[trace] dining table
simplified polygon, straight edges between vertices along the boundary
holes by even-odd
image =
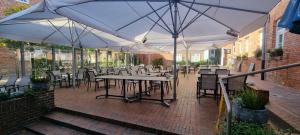
[[[172,78],[168,77],[154,76],[154,74],[150,75],[147,74],[143,75],[137,75],[133,76],[125,75],[108,75],[98,76],[95,78],[100,79],[104,79],[105,85],[105,94],[96,96],[96,100],[97,99],[104,96],[105,98],[112,97],[119,97],[123,99],[123,100],[127,102],[131,102],[145,100],[160,101],[163,106],[167,107],[171,106],[164,100],[173,100],[171,99],[165,99],[164,96],[164,90],[163,83],[172,80]],[[159,81],[160,83],[160,91],[161,89],[160,99],[151,98],[147,98],[143,97],[142,85],[142,81]],[[138,81],[139,90],[138,97],[132,100],[127,97],[125,88],[126,80],[131,80]],[[108,85],[109,80],[116,80],[114,79],[122,80],[123,90],[122,88],[123,94],[124,95],[117,95],[109,94],[109,89]],[[145,92],[147,91],[147,87],[146,84],[148,83],[145,83]]]

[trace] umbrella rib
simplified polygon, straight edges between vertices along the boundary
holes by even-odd
[[[66,40],[68,40],[71,44],[71,42],[66,35],[59,30],[49,19],[48,21],[52,27],[53,28],[57,31],[63,36],[64,36]]]
[[[87,27],[86,25],[84,29],[80,34],[78,32],[77,27],[73,28],[75,29],[76,36],[77,36],[74,42],[75,43],[76,43],[78,39],[79,43],[79,46],[82,47],[81,44],[80,38],[83,37],[81,35],[86,31]],[[75,27],[75,24],[74,25]]]
[[[156,24],[158,25],[165,30],[170,33],[173,33],[169,31],[158,23],[158,21],[161,19],[159,19],[156,21],[154,21],[151,17],[147,16],[147,20],[148,19],[154,23],[154,24],[147,33],[147,34],[146,33],[144,37],[153,29]],[[127,2],[127,4],[137,15],[141,17],[140,14],[138,14],[136,10]],[[163,14],[162,16],[165,16],[163,15],[167,13],[166,12],[170,9],[167,9]]]
[[[148,30],[144,37],[145,38],[152,30],[158,23],[161,19],[160,18],[156,21],[155,22],[152,26],[149,31]],[[162,17],[166,14],[169,9],[167,9],[162,15]]]
[[[184,18],[181,24],[180,25],[179,29],[178,30],[179,32],[182,27],[187,17],[190,12],[191,8],[188,8],[188,9],[187,13],[186,13]],[[193,7],[195,0],[193,0],[193,1],[190,7]]]
[[[77,37],[74,42],[76,43],[78,40],[80,44],[81,43],[80,38],[81,38],[87,35],[89,31],[90,30],[86,31],[87,27],[87,25],[82,32],[78,34],[78,32],[76,28],[75,30]]]
[[[185,4],[180,2],[178,3],[188,8],[192,8],[190,9],[198,13],[202,13],[202,14],[210,19],[211,19],[216,22],[226,27],[235,31],[240,32],[231,27],[223,23],[218,20],[213,18],[198,10],[192,7],[189,7]]]
[[[154,8],[153,11],[148,13],[141,17],[136,19],[125,25],[117,29],[116,31],[120,31],[121,29],[125,28],[134,23],[135,23],[144,18],[147,17],[155,12],[155,14],[157,10],[158,11],[162,9],[168,5],[169,4],[167,4],[155,10]]]
[[[248,12],[252,13],[263,14],[268,14],[268,12],[260,11],[246,9],[231,7],[218,5],[210,4],[203,3],[199,2],[195,2],[195,4],[204,6],[208,6],[213,7],[226,9],[240,11]],[[192,2],[184,0],[179,1],[182,2],[189,3],[193,3]]]
[[[54,31],[52,32],[46,37],[42,40],[42,43],[48,39],[54,34],[58,31]],[[65,25],[69,23],[67,21],[66,23],[62,25],[62,26],[58,28],[59,30],[65,26]]]
[[[162,24],[157,23],[158,27],[159,26],[168,32],[172,34],[172,31],[170,31],[166,28],[161,25]],[[155,23],[156,21],[155,22],[152,18],[148,17],[147,16],[148,19]],[[169,10],[168,8],[167,11]]]
[[[197,13],[199,14],[197,14],[191,19],[189,23],[182,28],[179,32],[182,32],[193,23],[199,18],[203,15],[204,15],[204,13],[208,11],[211,7],[208,7],[205,11],[201,13],[199,12]]]
[[[156,11],[148,1],[147,2],[148,6],[154,11],[157,16],[157,17],[161,18],[161,20],[167,28],[168,30],[172,32],[172,31],[166,23]],[[167,3],[167,5],[168,5],[168,4]]]
[[[173,26],[176,26],[175,25],[175,24],[174,20],[172,7],[171,2],[171,0],[169,0],[169,6],[171,17],[172,22]],[[174,27],[173,28],[174,33],[176,29],[175,27]]]

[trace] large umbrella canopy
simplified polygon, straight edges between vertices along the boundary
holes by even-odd
[[[117,0],[62,0],[46,0],[46,4],[49,8],[52,11],[97,29],[134,41],[153,43],[161,42],[160,43],[173,42],[172,35],[176,34],[173,27],[175,23],[177,25],[176,32],[179,33],[179,41],[185,40],[187,42],[192,41],[196,41],[204,37],[217,36],[214,40],[225,39],[233,39],[225,33],[229,30],[236,32],[242,35],[246,34],[263,26],[266,21],[269,11],[281,0],[178,0],[175,8],[174,0],[151,0],[147,1],[139,0],[129,0],[125,1]],[[172,12],[177,9],[178,11],[176,15]],[[174,16],[177,16],[178,20],[173,20]]]
[[[9,16],[4,19],[0,21],[0,37],[2,37],[14,40],[31,42],[36,43],[46,43],[55,44],[78,47],[89,48],[96,48],[116,46],[121,46],[130,44],[134,43],[117,37],[105,32],[100,31],[83,24],[78,23],[48,10],[45,2],[41,2],[25,10]]]
[[[287,28],[293,33],[300,34],[300,0],[291,0],[288,5],[281,20],[280,19],[279,26],[282,27]]]

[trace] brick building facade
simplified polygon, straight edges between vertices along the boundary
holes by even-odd
[[[282,37],[280,45],[283,50],[283,56],[279,58],[274,57],[270,57],[270,53],[267,53],[266,60],[266,67],[269,68],[293,63],[300,62],[300,56],[299,58],[300,50],[300,35],[298,35],[288,32],[288,30],[276,27],[278,23],[286,8],[288,4],[289,0],[282,0],[270,13],[270,17],[267,23],[267,29],[265,34],[266,40],[266,50],[273,50],[278,47],[279,38],[278,33],[282,34]],[[242,56],[247,53],[247,58],[241,60],[243,61],[242,68],[242,72],[246,72],[248,68],[250,63],[255,63],[255,68],[260,70],[261,66],[261,60],[255,57],[255,50],[260,49],[263,41],[262,36],[263,38],[262,28],[261,28],[245,36],[238,38],[235,43],[226,45],[225,48],[231,48],[232,53],[226,57],[227,65],[231,65],[234,61],[238,61],[237,58]],[[282,85],[295,88],[299,88],[300,86],[299,81],[300,83],[300,68],[298,67],[296,68],[292,68],[285,70],[267,73],[267,80],[270,80]]]

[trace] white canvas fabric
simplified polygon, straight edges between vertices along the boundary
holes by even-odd
[[[141,43],[146,38],[145,44],[154,45],[158,44],[163,45],[173,45],[172,35],[173,25],[172,19],[174,8],[173,4],[169,5],[169,0],[151,0],[147,1],[141,0],[128,0],[126,1],[116,0],[45,0],[40,3],[20,13],[15,14],[6,18],[0,22],[0,36],[17,40],[26,40],[36,42],[43,42],[61,44],[68,44],[68,40],[64,39],[59,31],[45,40],[46,35],[54,30],[50,26],[48,21],[44,21],[50,19],[56,23],[58,27],[63,25],[69,19],[74,21],[80,31],[86,26],[92,30],[92,34],[88,34],[74,45],[79,46],[97,48],[111,46],[116,46]],[[253,31],[263,26],[267,19],[268,13],[280,0],[180,0],[178,4],[178,15],[177,28],[185,28],[179,35],[178,42],[185,42],[191,45],[204,46],[203,42],[220,41],[225,41],[234,40],[235,38],[226,34],[227,30],[232,30],[238,32],[241,36]],[[67,34],[68,28],[62,28],[66,37],[72,38]],[[187,24],[198,14],[198,18],[190,25]],[[27,23],[25,24],[17,24],[11,25],[8,23]],[[23,31],[21,33],[16,31]]]
[[[2,37],[14,40],[30,42],[37,43],[45,43],[61,45],[78,47],[89,48],[110,48],[116,46],[125,46],[134,44],[134,43],[112,35],[87,26],[88,25],[81,24],[59,15],[53,12],[49,11],[45,5],[45,2],[41,2],[25,10],[12,15],[7,17],[0,21],[0,37]]]
[[[95,0],[47,0],[47,3],[52,7],[51,10],[80,22],[103,31],[134,41],[141,41],[147,32],[147,43],[166,42],[172,43],[172,35],[164,29],[157,25],[149,32],[155,21],[159,19],[156,13],[160,15],[167,25],[172,29],[172,23],[171,14],[168,6],[169,2],[164,0],[150,1],[152,8],[148,5],[146,1],[138,0],[130,0],[126,1],[110,0],[99,1]],[[185,25],[198,13],[204,13],[193,24],[183,31],[184,35],[180,35],[179,40],[192,41],[196,41],[202,37],[218,36],[214,40],[221,40],[218,38],[223,38],[232,39],[232,37],[226,35],[226,31],[230,29],[237,31],[242,35],[246,34],[263,26],[267,18],[269,11],[281,0],[195,0],[193,6],[189,9],[190,6],[193,2],[193,0],[180,0],[178,7],[180,19],[184,20],[185,13],[189,12],[183,25]],[[163,22],[159,21],[160,26],[164,26]],[[159,9],[154,13],[152,9]],[[136,22],[131,24],[130,23],[136,20]]]

